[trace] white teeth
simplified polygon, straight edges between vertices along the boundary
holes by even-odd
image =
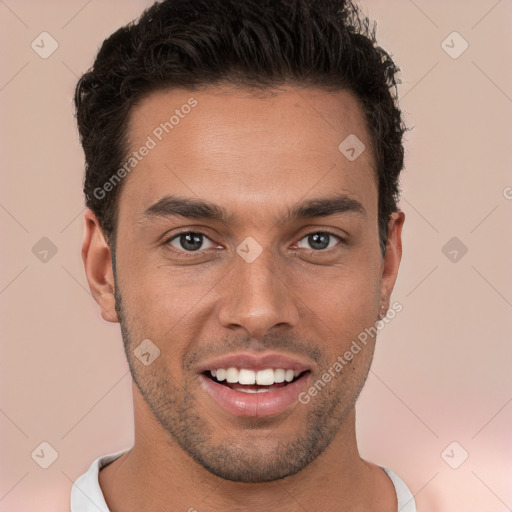
[[[261,370],[256,373],[256,383],[259,385],[270,385],[274,384],[274,370],[270,369],[264,369],[266,370]]]
[[[254,385],[256,381],[256,374],[254,371],[245,369],[241,369],[239,372],[239,376],[238,381],[240,384],[247,385]]]
[[[239,371],[235,368],[228,368],[226,371],[226,379],[228,383],[237,383],[238,381],[239,375]]]
[[[278,369],[274,371],[274,382],[277,383],[281,383],[285,381],[285,370],[283,369]]]
[[[231,367],[227,369],[221,368],[210,370],[210,374],[215,377],[217,381],[221,382],[225,380],[229,383],[238,383],[242,385],[251,385],[272,386],[270,385],[286,382],[290,382],[295,378],[299,376],[301,372],[290,369],[274,369],[270,368],[257,371],[246,369],[239,369]],[[248,392],[259,392],[254,390],[244,390]]]
[[[261,393],[268,392],[271,390],[269,389],[264,388],[256,389],[251,389],[249,388],[245,389],[242,387],[238,387],[240,388],[233,388],[237,391],[243,392],[246,393]]]

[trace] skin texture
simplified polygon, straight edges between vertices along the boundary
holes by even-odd
[[[287,87],[272,94],[259,94],[225,85],[197,91],[175,90],[151,93],[132,110],[128,135],[132,149],[142,146],[155,128],[192,96],[199,104],[145,156],[124,180],[118,204],[115,277],[109,247],[93,213],[88,210],[82,255],[89,284],[105,321],[121,323],[123,339],[134,382],[135,443],[133,449],[100,472],[100,483],[111,511],[188,510],[193,507],[199,511],[242,510],[396,511],[397,505],[393,484],[379,467],[360,458],[355,436],[355,403],[370,368],[376,339],[370,339],[367,346],[308,404],[295,403],[280,414],[265,418],[233,416],[220,408],[201,387],[197,367],[208,359],[242,351],[286,354],[310,366],[309,383],[315,383],[367,326],[372,326],[387,309],[401,259],[401,234],[404,212],[394,212],[389,224],[385,259],[379,251],[377,215],[378,193],[370,138],[358,102],[351,93]],[[171,196],[211,202],[227,210],[227,221],[143,214],[163,197]],[[285,219],[287,211],[305,200],[329,198],[340,192],[360,202],[366,213],[345,212],[323,217]],[[338,150],[339,143],[353,133],[366,145],[366,150],[352,163]],[[149,366],[142,365],[132,351],[146,338],[160,348],[160,356]],[[256,260],[248,264],[235,250],[250,235],[264,250]],[[174,236],[187,231],[206,235],[200,250],[186,252]],[[328,249],[313,249],[308,234],[332,232]]]

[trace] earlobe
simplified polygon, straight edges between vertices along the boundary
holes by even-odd
[[[395,284],[402,255],[402,246],[401,235],[402,229],[405,219],[405,214],[399,210],[392,213],[388,226],[388,235],[386,245],[386,250],[382,265],[381,282],[380,286],[381,306],[380,314],[385,316],[388,308],[391,294]]]
[[[110,248],[105,238],[95,214],[88,208],[85,214],[85,227],[84,238],[82,246],[82,258],[86,275],[91,292],[99,307],[103,319],[109,322],[119,322],[115,304],[115,285]]]

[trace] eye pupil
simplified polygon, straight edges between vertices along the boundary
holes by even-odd
[[[198,233],[188,233],[180,235],[180,244],[182,248],[188,251],[195,251],[200,249],[203,241],[203,235]]]
[[[326,233],[313,233],[315,234],[310,234],[308,237],[308,241],[311,247],[315,249],[324,249],[328,247],[329,243],[329,239],[330,235]]]

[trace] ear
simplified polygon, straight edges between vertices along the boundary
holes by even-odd
[[[94,213],[88,208],[85,214],[85,229],[84,238],[82,246],[82,258],[89,286],[93,296],[99,306],[103,319],[109,322],[118,322],[118,316],[115,307],[115,297],[114,293],[115,287],[110,248],[101,229],[100,225]]]
[[[385,314],[389,307],[390,297],[395,284],[402,255],[402,246],[401,235],[402,229],[405,219],[405,214],[401,211],[397,211],[392,213],[391,217],[388,224],[388,234],[385,255],[382,262],[381,271],[380,293],[381,299],[381,312]]]

